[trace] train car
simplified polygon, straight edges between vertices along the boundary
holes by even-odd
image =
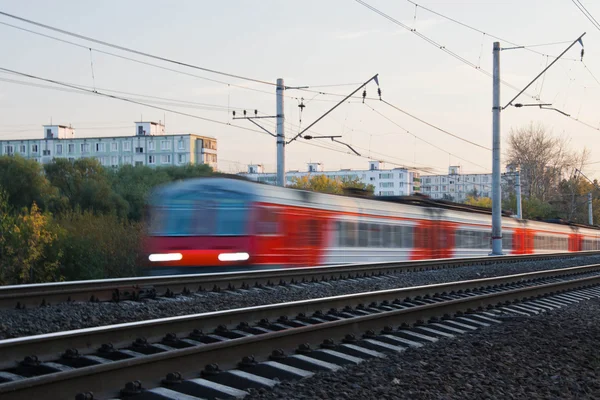
[[[153,191],[148,206],[148,231],[145,242],[148,264],[147,272],[152,275],[222,271],[251,268],[257,269],[444,258],[483,256],[489,253],[491,245],[491,215],[487,214],[395,203],[378,199],[332,195],[285,188],[228,178],[198,178],[165,185]],[[527,254],[548,252],[594,250],[600,248],[600,231],[589,228],[521,220],[503,217],[503,248],[506,254]]]

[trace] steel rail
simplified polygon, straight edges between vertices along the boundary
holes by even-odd
[[[539,282],[545,279],[567,277],[600,272],[600,264],[464,281],[363,293],[238,309],[122,324],[4,340],[0,341],[0,369],[7,369],[14,366],[14,362],[28,355],[37,355],[41,361],[55,360],[69,348],[76,348],[82,355],[95,352],[102,343],[113,343],[116,348],[129,346],[131,342],[140,337],[147,337],[149,342],[158,342],[168,333],[174,333],[183,338],[196,328],[202,328],[208,332],[223,326],[232,327],[243,321],[255,321],[263,319],[273,319],[284,316],[293,318],[300,313],[307,315],[316,311],[346,307],[355,307],[360,304],[392,302],[399,299],[424,299],[456,293],[468,293],[476,290],[495,289],[491,294],[479,294],[461,299],[445,301],[416,307],[407,315],[416,316],[416,310],[426,311],[425,314],[418,314],[420,319],[427,317],[430,309],[439,311],[443,305],[464,304],[465,299],[487,298],[492,295],[530,289],[540,287],[554,287],[555,282],[547,283]],[[25,381],[0,384],[0,394],[6,395],[19,388]],[[66,376],[81,377],[78,369],[58,374],[50,374],[57,378]],[[36,382],[47,382],[48,375],[25,380],[35,386]],[[514,289],[514,284],[530,282],[532,286]],[[212,344],[199,347],[213,346],[218,352],[221,347],[230,348],[224,342],[216,346]],[[139,361],[133,359],[118,365],[138,365]],[[600,277],[599,275],[572,280],[578,282],[593,278]],[[107,365],[83,368],[108,368]],[[243,338],[251,343],[259,339]],[[220,355],[218,359],[222,365],[224,358]],[[241,341],[240,346],[245,345],[247,341]],[[358,317],[349,319],[356,322]],[[313,332],[317,327],[305,332]],[[244,354],[253,354],[249,350]],[[235,339],[236,344],[242,339]],[[235,353],[238,360],[240,353]],[[261,337],[270,335],[256,335]]]
[[[332,337],[339,338],[350,332],[364,332],[368,330],[379,330],[386,326],[409,324],[463,311],[534,298],[540,296],[600,285],[600,274],[566,281],[546,283],[534,286],[515,288],[473,296],[469,296],[436,303],[419,305],[409,308],[399,309],[332,321],[237,339],[176,350],[57,373],[40,376],[4,384],[0,384],[0,394],[3,400],[30,398],[44,398],[51,392],[55,398],[72,398],[76,393],[90,391],[101,396],[108,396],[115,393],[116,385],[129,381],[140,380],[152,385],[159,385],[161,380],[168,372],[179,371],[184,379],[195,377],[202,366],[217,361],[224,368],[233,368],[243,355],[257,354],[264,355],[274,349],[293,349],[300,343],[317,343]]]
[[[573,253],[568,252],[527,255],[495,256],[409,261],[369,263],[268,270],[262,270],[208,274],[162,276],[62,282],[24,285],[0,286],[0,309],[27,307],[74,301],[114,301],[130,299],[134,300],[146,296],[171,296],[175,294],[195,292],[201,290],[223,290],[256,286],[260,287],[284,283],[336,280],[357,277],[388,274],[396,272],[405,272],[452,268],[471,265],[482,265],[569,258],[585,256],[600,255],[600,251],[586,251]]]

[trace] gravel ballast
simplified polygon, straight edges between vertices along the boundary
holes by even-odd
[[[389,355],[387,359],[370,360],[336,373],[318,373],[314,377],[298,382],[283,382],[271,391],[253,391],[245,400],[296,399],[355,399],[360,400],[383,399],[600,399],[600,357],[597,350],[600,337],[600,300],[594,299],[531,317],[513,316],[502,318],[503,323],[450,339],[445,339],[418,349],[408,349],[403,353]]]
[[[401,273],[380,277],[286,286],[277,286],[263,290],[257,289],[229,291],[219,293],[203,292],[172,298],[147,299],[138,302],[126,301],[118,303],[63,303],[41,308],[30,308],[22,310],[0,310],[0,339],[24,336],[120,323],[191,314],[299,300],[379,290],[507,275],[519,273],[586,265],[600,262],[600,256],[581,256],[568,259],[523,262],[461,267],[430,271]]]

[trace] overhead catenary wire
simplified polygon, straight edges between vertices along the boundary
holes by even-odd
[[[600,30],[600,24],[587,9],[579,0],[572,0],[572,1],[575,5],[583,14],[592,24],[596,29]]]
[[[0,71],[4,71],[30,78],[51,83],[58,85],[67,87],[84,92],[93,93],[99,96],[110,98],[126,102],[160,110],[193,118],[222,125],[231,126],[241,129],[254,132],[263,133],[262,131],[257,130],[212,119],[200,116],[166,108],[126,98],[97,91],[90,90],[82,87],[64,83],[50,79],[37,76],[13,70],[6,68],[0,67]]]
[[[371,106],[367,104],[367,106],[373,110],[376,113],[396,126],[403,130],[408,134],[421,141],[449,155],[459,159],[466,162],[487,170],[487,168],[481,165],[459,156],[453,153],[449,152],[445,149],[430,142],[418,136],[412,132],[400,125],[396,122],[390,118],[380,112]]]
[[[448,48],[416,30],[411,28],[407,25],[398,20],[386,13],[374,7],[362,0],[354,0],[358,3],[393,23],[405,29],[433,46],[446,53],[468,66],[491,78],[494,77],[492,73],[481,68],[474,63],[461,56]],[[518,91],[521,89],[504,80],[499,81],[504,85]],[[530,98],[535,99],[533,95],[526,93]]]
[[[179,107],[188,107],[216,111],[227,111],[227,106],[208,103],[197,102],[157,96],[148,95],[105,88],[92,88],[92,90],[99,90],[105,92],[118,93],[136,97],[160,100],[165,100],[162,102],[150,101],[156,104],[160,104],[175,105]],[[80,90],[41,84],[36,83],[4,78],[0,78],[0,82],[4,82],[39,88],[74,93],[89,94],[93,97],[94,93],[82,93]],[[70,82],[56,81],[83,88],[91,88],[91,87],[83,85],[78,85]],[[230,109],[239,110],[246,109],[243,107],[234,107],[230,106]]]
[[[476,32],[492,38],[519,48],[522,48],[531,52],[546,56],[553,58],[556,58],[556,56],[551,55],[534,50],[530,49],[533,47],[538,47],[555,45],[562,44],[571,43],[571,41],[564,41],[548,43],[529,45],[521,45],[514,42],[474,27],[456,19],[443,14],[417,3],[412,0],[405,0],[414,5],[418,8],[420,8],[440,17],[459,25]],[[563,60],[574,61],[578,61],[580,60],[574,59],[563,58]]]
[[[211,82],[256,92],[272,95],[272,92],[229,82],[210,78],[175,69],[159,65],[103,50],[53,36],[15,25],[0,21],[0,25],[2,25],[26,32],[60,42],[88,50],[107,55],[113,57],[156,68],[180,74]],[[340,84],[330,84],[314,85],[306,86],[311,88],[332,87],[353,86],[358,83],[342,83]],[[285,95],[289,98],[296,99],[296,97]],[[274,84],[267,82],[272,85]]]
[[[276,83],[221,71],[200,66],[156,55],[115,44],[83,35],[45,24],[21,17],[1,11],[0,14],[1,15],[43,28],[51,30],[80,39],[93,42],[99,44],[146,57],[190,68],[221,75],[237,79],[274,86],[276,86]]]

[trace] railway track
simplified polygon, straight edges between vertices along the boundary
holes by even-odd
[[[216,291],[289,284],[300,282],[326,281],[382,275],[394,273],[452,268],[473,265],[486,265],[500,263],[564,259],[589,255],[600,255],[600,251],[587,251],[575,253],[551,253],[547,254],[486,257],[475,257],[456,259],[442,259],[377,263],[270,270],[235,272],[212,274],[183,275],[152,277],[139,277],[114,279],[64,282],[26,285],[0,286],[0,309],[34,307],[66,302],[82,301],[87,302],[134,300],[156,297],[172,297],[176,295],[208,290]]]
[[[154,399],[242,398],[247,388],[273,387],[280,380],[307,377],[320,370],[333,370],[374,357],[385,357],[385,352],[397,352],[499,322],[496,316],[504,311],[529,314],[555,308],[577,301],[600,295],[600,264],[474,280],[347,295],[108,326],[5,340],[0,342],[0,399],[47,398],[74,399],[111,399],[116,397],[141,400]],[[146,390],[139,381],[151,389]]]

